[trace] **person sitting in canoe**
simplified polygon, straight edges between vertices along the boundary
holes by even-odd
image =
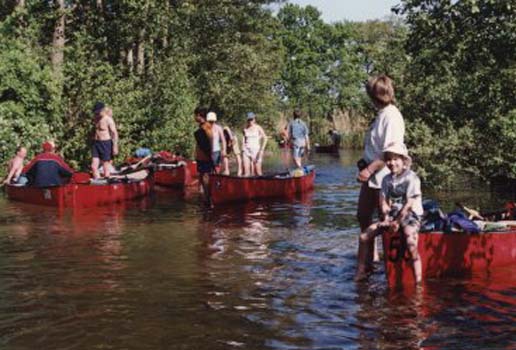
[[[94,122],[95,127],[93,139],[92,154],[92,160],[91,167],[94,180],[100,178],[99,168],[100,162],[102,162],[104,177],[109,177],[110,175],[111,163],[112,157],[118,155],[118,135],[115,123],[112,117],[112,109],[106,106],[102,102],[98,102],[93,109],[95,115]]]
[[[208,112],[206,120],[211,126],[212,134],[211,156],[215,173],[219,173],[222,161],[226,156],[227,149],[226,140],[224,136],[223,128],[218,124],[216,123],[217,119],[217,116],[215,112]]]
[[[29,162],[23,169],[22,173],[26,175],[29,180],[29,185],[36,187],[46,187],[59,186],[65,183],[64,178],[68,178],[73,175],[74,171],[60,156],[54,153],[55,149],[55,145],[53,141],[47,141],[42,144],[43,152],[38,155]]]
[[[198,128],[194,133],[194,137],[196,142],[195,157],[199,176],[199,180],[206,198],[207,200],[209,197],[209,174],[215,170],[211,156],[212,138],[213,138],[212,133],[211,124],[206,121],[208,110],[202,107],[197,107],[194,111],[194,116],[195,120],[198,124]]]
[[[9,161],[8,165],[8,169],[7,176],[3,182],[3,184],[11,184],[9,183],[18,184],[25,184],[27,179],[23,176],[21,176],[24,165],[24,161],[27,153],[27,149],[21,146],[17,147],[15,156]]]
[[[229,157],[234,156],[237,162],[237,176],[242,176],[242,160],[238,137],[232,131],[227,125],[223,129],[224,136],[226,141],[227,149],[227,153],[223,160],[223,175],[230,175],[229,161]]]
[[[418,251],[418,233],[421,226],[421,218],[423,214],[421,185],[420,180],[416,173],[410,170],[411,159],[405,145],[401,143],[390,143],[383,153],[383,160],[391,172],[383,178],[380,194],[380,221],[368,227],[360,236],[357,274],[356,279],[360,280],[365,278],[373,258],[370,250],[366,247],[382,229],[389,229],[395,232],[401,229],[411,256],[416,284],[422,282],[422,266]]]
[[[305,151],[310,151],[310,145],[309,132],[308,128],[305,123],[301,119],[301,111],[296,109],[293,113],[293,119],[288,125],[289,142],[292,148],[292,154],[295,165],[298,168],[302,168],[302,158],[304,157]]]
[[[256,123],[256,114],[250,111],[247,115],[247,125],[243,131],[243,152],[244,176],[260,176],[263,174],[262,169],[262,165],[264,152],[267,142],[267,136],[261,126]]]

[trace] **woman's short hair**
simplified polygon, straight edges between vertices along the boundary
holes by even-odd
[[[371,99],[381,105],[385,106],[395,102],[393,82],[388,76],[384,75],[380,75],[375,77],[371,77],[368,81],[366,85],[366,90]]]

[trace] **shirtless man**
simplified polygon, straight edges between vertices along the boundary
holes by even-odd
[[[9,161],[8,166],[8,174],[6,178],[3,182],[3,184],[8,184],[12,182],[17,183],[22,172],[24,160],[26,156],[27,152],[26,148],[21,146],[16,149],[16,155]]]
[[[106,178],[110,176],[111,161],[112,157],[118,154],[118,135],[115,123],[112,117],[112,109],[100,103],[99,102],[94,110],[95,114],[94,122],[95,126],[94,140],[92,148],[92,164],[91,164],[93,176],[96,180],[100,177],[99,170],[100,161],[102,161],[103,171]]]

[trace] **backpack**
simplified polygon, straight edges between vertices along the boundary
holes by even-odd
[[[448,225],[448,219],[446,215],[442,211],[438,203],[434,200],[425,200],[423,203],[423,208],[424,212],[423,217],[421,229],[422,232],[435,231],[445,231]]]

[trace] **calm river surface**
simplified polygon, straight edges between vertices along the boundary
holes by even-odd
[[[386,286],[381,263],[368,283],[353,283],[358,229],[355,214],[359,187],[355,179],[354,163],[358,155],[344,152],[340,158],[315,154],[310,161],[318,166],[315,192],[290,203],[275,201],[232,205],[209,210],[203,208],[197,195],[160,190],[150,198],[121,207],[59,213],[54,209],[9,202],[0,195],[0,350],[38,349],[393,349],[516,349],[516,278],[514,270],[500,271],[500,275],[465,281],[457,280],[429,281],[420,293],[390,291]],[[433,194],[448,210],[457,199],[475,207],[498,208],[508,197],[470,190],[450,195]],[[269,160],[268,168],[284,168],[285,157],[278,155]]]

